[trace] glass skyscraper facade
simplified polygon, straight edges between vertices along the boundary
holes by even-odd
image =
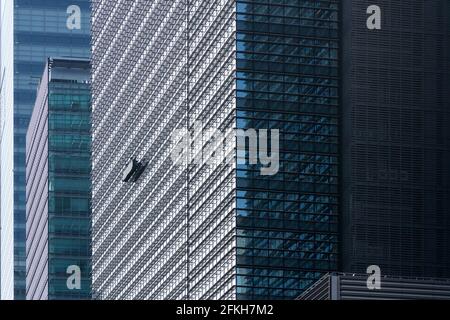
[[[27,256],[27,300],[91,299],[91,239],[90,235],[91,225],[91,156],[90,150],[91,142],[91,125],[90,64],[89,60],[50,58],[42,79],[27,135],[27,236],[26,240]],[[74,271],[78,267],[80,280],[80,287],[68,287],[72,282],[69,278]]]
[[[277,1],[135,1],[130,5],[121,1],[97,1],[93,2],[93,259],[93,288],[95,296],[104,299],[288,299],[296,297],[309,285],[326,273],[337,269],[338,237],[339,94],[338,86],[339,14],[338,1],[281,0]],[[208,163],[208,139],[200,133],[213,128],[225,133],[237,129],[280,129],[280,171],[271,177],[260,176],[260,166],[238,164],[236,146],[224,151],[235,159],[230,163]],[[202,160],[182,166],[174,162],[171,153],[177,145],[170,138],[176,129],[188,129],[195,148],[189,148],[189,155]],[[131,158],[147,163],[146,170],[136,182],[123,182],[123,172]]]
[[[338,66],[339,38],[338,28],[339,10],[339,1],[278,1],[257,0],[253,1],[237,1],[237,93],[237,127],[241,129],[280,129],[280,172],[273,176],[261,176],[259,165],[239,165],[236,172],[237,186],[237,219],[236,224],[237,246],[237,298],[248,299],[292,299],[325,273],[338,268],[338,230],[339,100],[339,70]]]
[[[89,58],[90,54],[90,0],[12,0],[2,2],[2,6],[6,6],[10,12],[3,13],[2,17],[13,17],[14,40],[12,49],[14,60],[8,62],[14,65],[14,77],[5,77],[5,82],[14,81],[14,111],[13,120],[14,128],[8,128],[14,130],[14,151],[10,144],[2,146],[2,158],[14,153],[14,181],[6,181],[7,175],[2,176],[1,189],[14,185],[14,191],[4,195],[8,198],[2,198],[1,216],[4,224],[14,224],[14,231],[10,228],[2,228],[2,245],[8,246],[12,237],[14,238],[14,259],[11,250],[2,250],[1,255],[2,264],[13,259],[14,268],[8,267],[2,271],[2,298],[9,299],[24,299],[26,294],[25,283],[25,200],[25,140],[26,132],[36,96],[36,90],[48,56],[81,57]],[[68,23],[73,23],[72,17],[78,13],[68,8],[75,5],[80,9],[80,25],[74,24],[70,28]],[[2,38],[2,48],[5,41],[12,41],[11,34]],[[14,281],[14,293],[11,285]],[[7,106],[12,109],[12,104]],[[10,199],[13,194],[14,200]]]

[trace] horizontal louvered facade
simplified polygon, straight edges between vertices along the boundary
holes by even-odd
[[[330,274],[325,276],[300,296],[298,300],[427,300],[431,299],[436,300],[450,300],[450,280],[428,279],[412,279],[396,277],[381,277],[381,289],[377,290],[369,290],[367,285],[368,275],[354,274]]]

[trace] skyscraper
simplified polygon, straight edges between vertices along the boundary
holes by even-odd
[[[372,1],[342,1],[342,165],[342,272],[364,273],[369,265],[379,265],[383,274],[388,276],[450,278],[450,0],[391,1],[387,0],[376,1],[381,17],[380,29],[369,29],[365,21],[370,15],[365,14]]]
[[[338,268],[339,69],[338,65],[339,37],[339,1],[183,1],[98,1],[93,1],[92,24],[93,48],[93,289],[100,298],[155,299],[216,299],[220,298],[289,299],[295,297],[324,274]],[[223,153],[233,156],[231,162],[210,163],[207,151],[211,148],[210,139],[201,132],[216,130],[225,133],[233,129],[261,132],[267,129],[279,130],[280,167],[274,176],[261,175],[261,164],[237,162],[247,153],[238,152],[236,143]],[[177,145],[172,136],[177,129],[189,132],[188,159],[196,159],[182,165],[172,158]]]
[[[90,104],[91,100],[90,89],[90,60],[62,58],[50,58],[43,74],[27,135],[26,161],[27,193],[26,245],[27,253],[27,300],[91,299],[91,239],[90,235],[91,223],[91,160],[90,153],[91,139]]]
[[[90,57],[90,0],[47,0],[41,1],[23,0],[2,1],[2,24],[9,28],[2,28],[2,53],[6,54],[3,61],[6,72],[1,84],[6,88],[13,88],[14,101],[10,91],[5,98],[3,122],[2,162],[1,189],[2,196],[1,217],[2,224],[1,237],[1,273],[2,299],[25,299],[25,293],[25,195],[25,136],[35,99],[37,86],[48,56]],[[14,145],[10,138],[14,134]],[[14,177],[10,176],[13,169]],[[14,157],[13,164],[10,157]]]
[[[328,270],[336,270],[338,266],[338,203],[339,197],[338,182],[339,146],[339,67],[338,62],[339,40],[338,24],[339,14],[338,1],[237,1],[236,60],[236,124],[239,129],[280,129],[280,144],[279,151],[280,171],[272,176],[262,176],[256,165],[237,165],[236,178],[237,299],[293,299],[295,295],[308,287],[315,279]]]

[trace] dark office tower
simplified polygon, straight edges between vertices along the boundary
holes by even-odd
[[[25,137],[36,96],[36,89],[48,56],[80,57],[89,58],[90,54],[90,0],[9,0],[1,2],[2,13],[1,15],[2,23],[7,29],[2,28],[2,53],[7,56],[3,62],[5,69],[2,69],[2,85],[13,90],[14,96],[7,94],[3,111],[5,116],[1,119],[14,123],[6,125],[2,131],[2,171],[0,188],[2,189],[1,209],[1,249],[1,275],[2,299],[25,299],[25,293]],[[14,70],[13,74],[5,76],[3,70]],[[8,138],[14,134],[13,144]],[[10,172],[14,172],[14,177],[10,176]]]
[[[374,1],[346,0],[342,2],[343,49],[342,82],[343,134],[342,138],[343,188],[342,192],[343,272],[364,273],[369,265],[379,265],[383,275],[411,277],[450,277],[450,68],[450,0],[430,0],[398,1],[384,0]],[[368,6],[377,4],[381,12],[381,29],[369,30],[366,24]]]
[[[27,134],[26,152],[27,194],[26,244],[27,300],[91,299],[91,243],[90,239],[91,211],[90,207],[91,197],[91,159],[90,155],[91,137],[90,131],[91,125],[90,64],[89,60],[61,58],[50,58],[46,67],[40,84],[34,109]]]
[[[338,1],[214,1],[98,1],[93,2],[93,288],[98,299],[243,299],[287,299],[295,297],[326,272],[337,269],[338,163],[338,73]],[[202,133],[214,129],[224,133],[237,128],[260,133],[263,129],[279,130],[279,170],[270,176],[263,176],[261,164],[244,165],[237,162],[246,153],[238,152],[235,141],[223,154],[232,156],[231,164],[210,162],[211,139]],[[178,128],[189,132],[187,162],[183,165],[172,156],[178,144],[173,135]]]

